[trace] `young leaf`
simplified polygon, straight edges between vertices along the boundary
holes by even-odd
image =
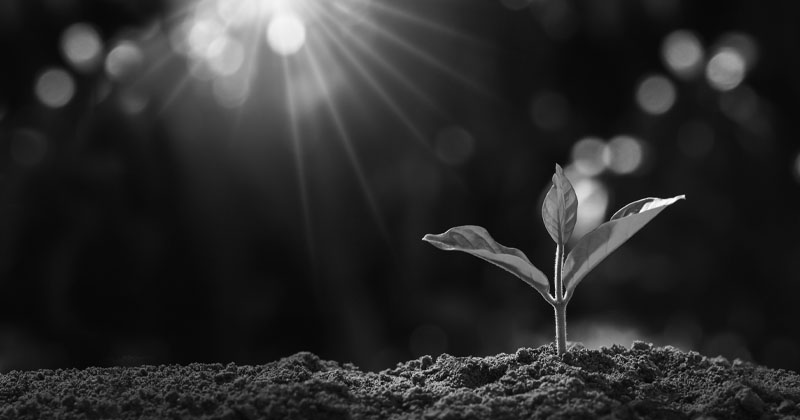
[[[542,209],[542,216],[545,226],[553,240],[559,245],[565,244],[570,238],[574,228],[576,220],[578,202],[577,197],[571,184],[564,174],[562,168],[556,164],[556,169],[552,179],[552,185],[545,198]]]
[[[629,239],[668,206],[686,197],[682,195],[667,199],[647,198],[633,202],[625,206],[615,213],[609,222],[604,223],[583,237],[567,256],[563,267],[564,283],[567,290],[567,295],[571,296],[574,289],[587,274],[610,254]]]
[[[424,235],[423,240],[442,250],[455,250],[469,253],[500,267],[512,273],[527,283],[541,293],[548,296],[549,284],[546,276],[530,262],[526,255],[518,249],[506,247],[496,242],[485,229],[479,226],[471,226],[467,225],[452,228],[442,234],[436,235],[430,234]]]

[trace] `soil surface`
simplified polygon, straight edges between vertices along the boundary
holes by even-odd
[[[312,353],[301,353],[261,366],[209,364],[18,371],[0,375],[0,419],[140,419],[202,418],[207,419],[392,419],[409,418],[432,419],[542,419],[546,418],[671,419],[749,419],[800,418],[800,375],[792,371],[775,370],[735,360],[731,362],[722,357],[708,358],[694,352],[685,353],[670,347],[656,348],[638,341],[629,349],[619,346],[590,351],[575,344],[564,357],[557,357],[552,346],[519,349],[516,353],[484,357],[425,356],[380,372],[363,372],[353,365],[321,360]]]

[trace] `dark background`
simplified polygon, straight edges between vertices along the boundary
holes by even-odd
[[[521,249],[550,277],[554,247],[541,222],[541,201],[556,162],[574,170],[585,156],[572,148],[587,136],[606,142],[619,135],[631,136],[644,151],[642,163],[631,173],[604,172],[580,179],[601,199],[593,208],[606,219],[618,208],[641,197],[686,194],[595,270],[579,287],[568,311],[569,339],[595,346],[642,340],[800,370],[800,259],[798,110],[800,106],[800,15],[794,2],[613,0],[599,2],[572,0],[378,0],[365,11],[344,0],[362,19],[324,5],[307,23],[307,44],[296,54],[283,57],[269,49],[261,22],[245,42],[249,97],[232,105],[215,97],[216,80],[193,70],[195,63],[170,42],[171,31],[193,18],[197,5],[135,0],[1,0],[0,5],[0,323],[0,369],[199,362],[263,363],[303,350],[373,370],[424,354],[486,355],[549,343],[553,336],[552,310],[533,290],[509,274],[466,254],[440,252],[419,239],[463,223],[485,226],[500,243]],[[694,31],[706,52],[696,72],[683,76],[672,71],[661,53],[666,36],[680,29]],[[719,90],[706,78],[705,65],[732,35],[748,65],[745,80]],[[62,47],[65,30],[77,22],[93,26],[103,42],[98,61],[76,66]],[[644,92],[664,113],[646,113],[636,96],[641,82],[656,73],[675,91]],[[60,68],[74,84],[74,93],[61,82],[37,92],[43,70]],[[135,48],[119,71],[110,57],[121,41]]]

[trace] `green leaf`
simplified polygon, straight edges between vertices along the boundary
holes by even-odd
[[[468,226],[453,227],[444,233],[438,235],[428,234],[424,236],[423,240],[440,249],[449,251],[453,250],[465,252],[485,260],[510,272],[524,281],[541,293],[549,297],[549,283],[547,277],[531,263],[525,254],[518,249],[506,247],[496,242],[485,229],[479,226]]]
[[[647,198],[633,202],[625,206],[615,213],[609,222],[604,223],[583,237],[567,256],[563,267],[564,283],[567,290],[567,295],[571,296],[574,289],[587,274],[610,254],[629,239],[668,206],[686,197],[682,195],[667,199]]]
[[[572,234],[576,221],[578,201],[572,185],[564,174],[562,168],[556,163],[556,169],[552,179],[552,185],[545,198],[542,208],[542,216],[544,224],[550,235],[557,245],[563,245],[568,241]]]

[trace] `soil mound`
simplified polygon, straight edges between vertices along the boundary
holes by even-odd
[[[378,419],[390,418],[455,419],[598,419],[689,419],[743,419],[800,418],[800,376],[795,372],[771,369],[737,360],[731,362],[721,357],[709,358],[694,352],[682,352],[670,347],[658,348],[638,341],[629,349],[619,346],[590,351],[577,345],[560,358],[552,346],[519,349],[516,353],[484,357],[425,356],[380,372],[363,372],[354,365],[322,360],[312,353],[301,353],[261,366],[209,364],[18,371],[0,375],[0,419],[160,419],[183,418],[224,419]]]

